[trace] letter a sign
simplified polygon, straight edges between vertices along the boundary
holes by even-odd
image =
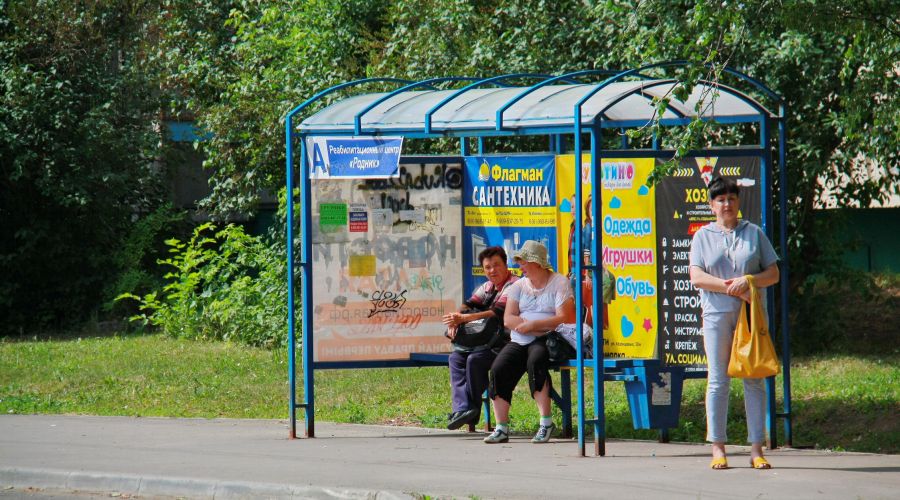
[[[307,137],[307,144],[311,179],[343,178],[348,179],[370,179],[399,177],[399,160],[402,148],[403,137]]]
[[[318,176],[318,174],[327,175],[328,169],[325,161],[323,157],[320,149],[319,144],[314,142],[312,145],[312,159],[311,161],[312,169],[311,173],[313,173]]]

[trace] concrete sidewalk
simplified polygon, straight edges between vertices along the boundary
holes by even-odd
[[[0,415],[0,487],[36,488],[195,498],[271,497],[296,498],[417,498],[421,496],[499,498],[900,498],[900,456],[797,450],[775,450],[768,455],[776,468],[768,472],[749,469],[749,448],[731,448],[730,471],[709,470],[707,446],[625,441],[608,441],[606,457],[578,457],[575,441],[556,439],[545,445],[532,445],[527,437],[515,437],[506,445],[487,445],[481,442],[482,435],[428,429],[317,423],[317,439],[288,440],[286,422],[266,420],[221,420],[22,415]]]

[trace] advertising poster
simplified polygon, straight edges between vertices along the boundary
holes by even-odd
[[[568,254],[570,246],[570,236],[574,219],[575,187],[575,160],[574,155],[564,155],[556,157],[557,175],[558,225],[557,238],[557,245],[559,249],[558,271],[566,276],[569,272]],[[582,155],[582,170],[581,175],[583,204],[591,194],[590,155]],[[586,221],[591,214],[585,210],[582,221]]]
[[[659,258],[659,324],[663,326],[659,336],[660,359],[664,365],[687,367],[689,371],[705,371],[707,362],[703,344],[699,291],[691,285],[689,262],[690,246],[694,232],[715,219],[708,201],[707,185],[714,176],[732,177],[741,188],[739,218],[758,224],[761,220],[760,161],[758,157],[697,157],[684,159],[679,168],[657,186],[657,254]]]
[[[511,257],[527,240],[537,240],[547,247],[551,264],[557,262],[556,228],[557,224],[557,205],[554,155],[536,156],[499,156],[465,157],[466,172],[463,191],[464,217],[462,254],[465,265],[463,272],[464,289],[469,293],[486,280],[477,255],[487,246],[499,246],[504,248],[509,258],[508,265],[514,273],[520,272]]]
[[[445,163],[401,164],[398,177],[389,179],[329,179],[312,181],[312,220],[313,300],[314,360],[321,361],[408,360],[410,352],[449,352],[450,344],[443,335],[445,328],[441,321],[442,315],[457,309],[462,300],[461,205],[462,163],[458,158]]]
[[[609,306],[610,329],[604,332],[604,355],[609,358],[653,358],[656,354],[658,324],[657,303],[657,291],[655,201],[654,189],[644,185],[654,165],[653,159],[603,159],[601,166],[601,193],[600,222],[594,225],[593,233],[596,238],[598,229],[602,231],[602,260],[607,269],[614,275],[617,298]],[[574,188],[574,155],[557,156],[557,167],[560,173],[559,197],[569,197],[569,203],[562,202],[559,206],[561,224],[558,230],[567,253],[569,239]],[[581,174],[585,200],[592,191],[589,181],[590,157],[583,156]]]

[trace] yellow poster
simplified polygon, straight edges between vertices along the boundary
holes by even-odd
[[[569,260],[570,236],[574,219],[573,205],[575,201],[575,159],[573,155],[556,156],[557,188],[557,196],[559,212],[558,221],[557,241],[558,255],[557,269],[564,275],[569,272]],[[589,197],[591,193],[590,174],[590,155],[582,155],[582,175],[583,203],[587,203]],[[590,211],[585,211],[583,217],[585,222],[590,215]]]
[[[604,355],[609,358],[652,358],[656,356],[658,318],[655,204],[654,189],[644,185],[654,165],[654,159],[603,159],[600,173],[601,187],[598,224],[592,224],[591,238],[601,236],[603,264],[615,277],[616,298],[609,306],[609,329],[604,332]],[[572,230],[575,177],[574,155],[557,156],[558,196],[560,213],[558,231],[561,272],[568,272],[568,252]],[[590,156],[583,154],[581,176],[585,209],[590,207],[588,198],[592,192],[590,182]],[[592,223],[586,210],[583,215],[584,223]],[[585,237],[585,248],[590,249],[590,241]]]

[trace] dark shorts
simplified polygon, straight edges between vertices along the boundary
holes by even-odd
[[[513,391],[524,373],[528,373],[530,393],[533,397],[534,393],[542,389],[545,383],[550,383],[549,373],[549,356],[545,345],[544,338],[539,338],[525,346],[510,342],[499,352],[491,367],[490,373],[489,394],[492,400],[498,396],[510,403]]]

